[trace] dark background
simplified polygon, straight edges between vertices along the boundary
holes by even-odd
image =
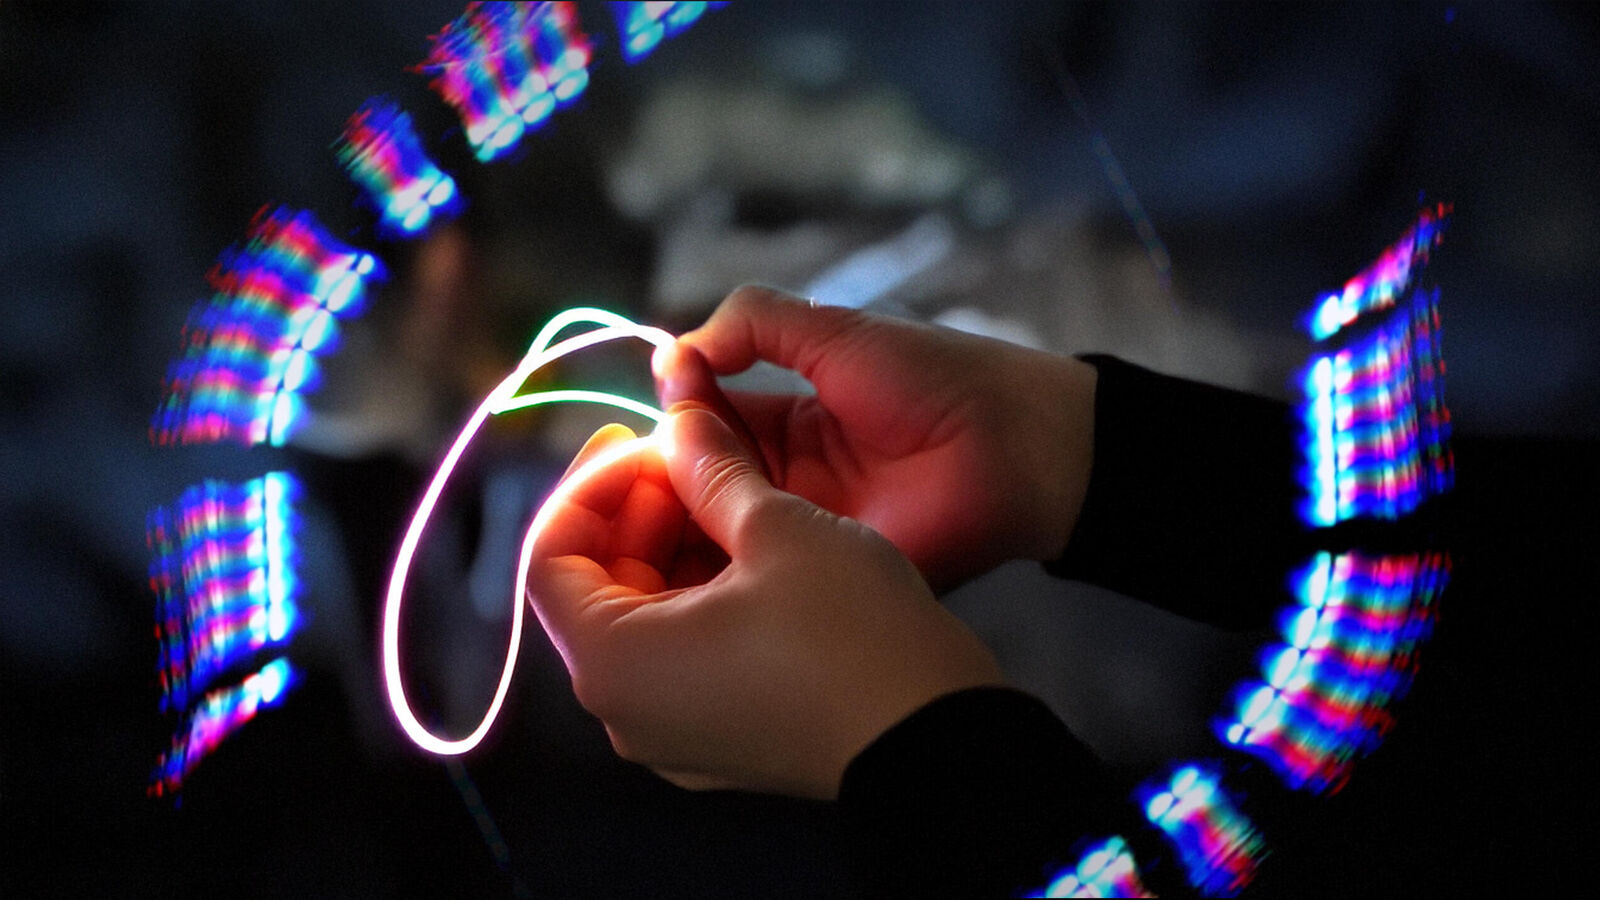
[[[847,255],[936,215],[951,250],[876,304],[896,313],[977,325],[1061,351],[1108,350],[1165,370],[1284,396],[1307,348],[1295,320],[1402,232],[1421,202],[1453,201],[1457,214],[1428,274],[1441,288],[1460,485],[1450,515],[1456,572],[1433,643],[1391,738],[1332,799],[1257,790],[1246,801],[1274,848],[1255,890],[1264,896],[1448,896],[1577,884],[1595,860],[1590,774],[1597,419],[1596,277],[1600,275],[1600,26],[1588,5],[1226,5],[741,3],[716,12],[633,68],[621,63],[605,7],[580,5],[597,53],[590,92],[502,163],[472,162],[450,114],[407,69],[456,4],[17,4],[0,1],[0,691],[0,895],[143,895],[205,888],[243,895],[850,895],[828,807],[757,797],[684,794],[611,757],[602,730],[573,703],[555,653],[532,630],[504,718],[487,744],[454,769],[410,750],[378,699],[377,593],[398,528],[444,435],[552,310],[580,301],[604,304],[674,328],[693,324],[741,280],[802,286]],[[290,651],[304,681],[197,768],[177,803],[146,799],[143,786],[175,723],[159,714],[144,515],[203,477],[249,478],[274,467],[292,469],[307,485],[302,536],[308,626]],[[288,449],[153,448],[146,434],[186,312],[206,292],[204,274],[267,202],[311,209],[339,235],[382,252],[393,274],[326,373],[324,430]],[[1213,749],[1204,725],[1263,637],[1216,634],[1119,598],[1010,566],[950,596],[1020,684],[1043,695],[1114,766],[1130,773]],[[425,243],[379,242],[329,148],[350,111],[382,92],[412,111],[429,147],[468,193],[468,211]],[[445,613],[420,665],[447,718],[473,710],[498,664],[504,612]],[[544,436],[507,435],[497,462],[527,451],[520,483],[559,467],[586,423],[551,420]],[[1098,146],[1109,148],[1171,261],[1143,246]],[[485,502],[465,497],[456,569],[469,565]],[[486,498],[495,461],[475,475]]]

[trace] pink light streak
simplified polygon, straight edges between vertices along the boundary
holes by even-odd
[[[405,734],[422,750],[441,755],[465,754],[480,743],[499,714],[514,673],[524,618],[523,592],[530,566],[533,546],[551,511],[570,493],[600,470],[624,457],[658,446],[653,435],[621,443],[608,449],[565,479],[541,506],[524,536],[512,600],[513,617],[504,666],[491,703],[480,722],[464,737],[452,739],[437,736],[419,721],[408,701],[400,673],[399,628],[406,581],[423,534],[453,472],[474,438],[490,416],[524,407],[530,399],[516,392],[534,373],[563,356],[608,341],[629,338],[641,339],[659,348],[670,346],[675,339],[663,330],[641,325],[604,310],[581,308],[561,312],[543,327],[518,366],[485,397],[459,432],[433,476],[402,539],[385,598],[382,637],[382,653],[385,685],[392,711]],[[556,336],[571,325],[584,323],[602,326],[552,345]]]

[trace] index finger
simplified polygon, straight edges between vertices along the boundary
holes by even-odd
[[[813,382],[835,339],[862,321],[862,313],[841,307],[818,306],[782,291],[758,286],[746,286],[736,289],[715,311],[704,325],[679,337],[681,342],[699,351],[717,374],[729,374],[743,371],[759,359],[799,372]]]
[[[652,367],[658,381],[658,392],[664,409],[682,402],[691,401],[707,407],[727,424],[753,449],[761,450],[763,445],[730,398],[717,383],[714,373],[703,355],[687,344],[677,343],[659,350],[652,356]],[[756,455],[768,480],[772,480],[772,470],[764,452]]]

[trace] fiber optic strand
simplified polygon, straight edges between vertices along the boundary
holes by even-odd
[[[461,429],[437,469],[410,522],[399,549],[385,598],[382,638],[382,652],[385,683],[391,707],[404,733],[423,750],[440,755],[458,755],[473,749],[487,733],[499,713],[511,683],[520,644],[524,616],[523,591],[536,539],[548,519],[547,510],[553,509],[578,486],[603,467],[655,444],[651,435],[613,446],[566,478],[539,509],[524,538],[512,600],[512,624],[504,666],[493,699],[479,724],[466,736],[454,739],[437,736],[418,720],[406,696],[399,665],[399,626],[405,583],[422,536],[450,478],[465,451],[489,417],[534,406],[565,402],[586,402],[612,406],[642,415],[658,424],[666,417],[662,411],[625,397],[593,391],[568,390],[516,393],[529,377],[551,363],[571,353],[612,340],[637,338],[662,349],[676,340],[662,329],[639,325],[619,315],[595,308],[572,308],[559,313],[542,328],[515,369],[487,395]],[[556,336],[578,323],[600,326],[554,344]]]

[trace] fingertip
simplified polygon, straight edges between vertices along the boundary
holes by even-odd
[[[636,438],[636,433],[629,427],[620,423],[609,423],[598,428],[587,440],[576,455],[569,471],[611,446]]]
[[[676,346],[682,348],[691,348],[699,350],[710,342],[712,324],[709,320],[698,327],[682,333],[677,337]]]
[[[666,381],[670,379],[678,364],[678,357],[680,353],[680,342],[688,336],[681,336],[674,343],[657,346],[651,357],[651,372],[658,381]]]
[[[632,439],[638,435],[627,425],[613,422],[600,426],[586,443],[586,447],[591,443],[596,443],[604,445]]]
[[[701,399],[715,397],[719,392],[715,376],[705,356],[692,346],[681,342],[658,351],[652,357],[652,367],[658,382],[658,393],[663,404],[668,406],[687,399]]]
[[[575,456],[564,474],[563,479],[569,476],[586,462],[609,447],[622,442],[634,439],[637,435],[631,429],[621,423],[610,423],[599,428],[591,435]]]

